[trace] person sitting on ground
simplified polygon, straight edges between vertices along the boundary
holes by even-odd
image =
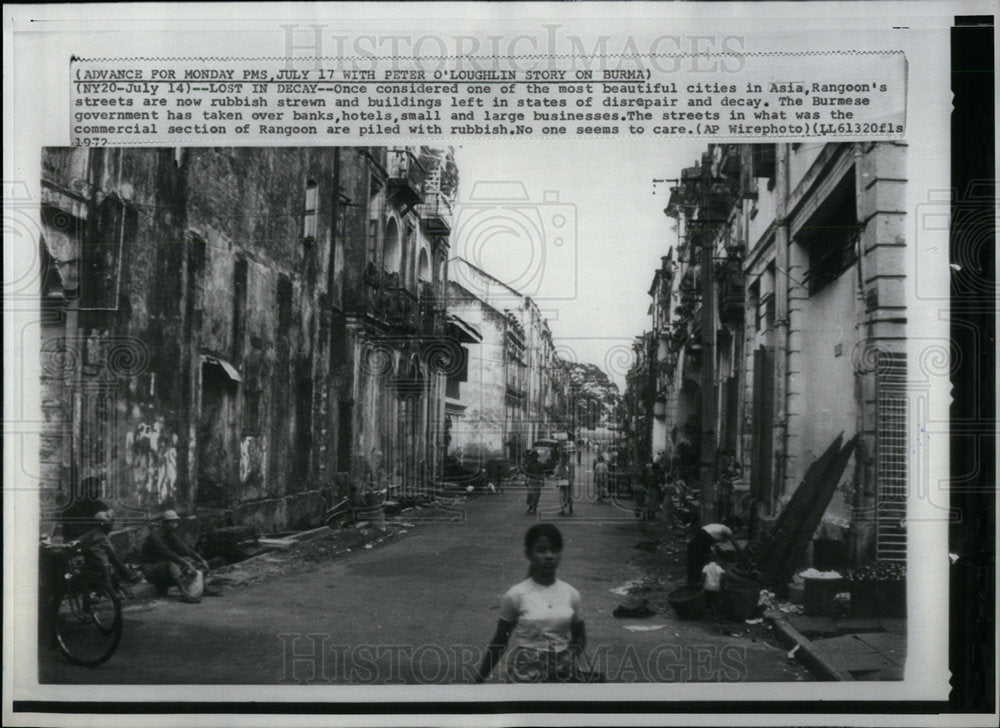
[[[689,584],[697,584],[701,582],[703,568],[712,560],[713,548],[715,544],[725,541],[731,543],[738,552],[746,558],[746,554],[735,540],[734,532],[744,525],[742,519],[737,516],[729,516],[720,523],[711,523],[696,529],[687,546],[687,580]],[[692,519],[692,525],[697,525],[697,519]]]
[[[93,517],[97,524],[79,539],[84,558],[84,572],[106,585],[113,593],[120,591],[127,597],[131,597],[131,593],[126,584],[138,582],[141,578],[125,565],[118,555],[108,536],[114,525],[114,511],[107,510],[96,513]],[[116,589],[116,578],[122,585]]]
[[[200,575],[198,565],[206,572],[209,568],[207,562],[177,534],[181,517],[173,510],[166,510],[162,515],[160,527],[151,531],[144,542],[141,550],[142,570],[147,580],[165,594],[172,584],[180,589],[182,602],[191,603],[200,602],[200,597],[192,595],[190,587]]]

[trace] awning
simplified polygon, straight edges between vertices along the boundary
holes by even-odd
[[[447,318],[448,323],[454,328],[457,337],[460,343],[472,344],[481,343],[483,336],[477,327],[465,321],[459,317],[453,314],[449,314]]]
[[[63,287],[68,290],[76,290],[79,286],[80,248],[86,212],[82,205],[64,195],[56,197],[54,193],[43,186],[43,204],[41,213],[42,229],[42,241],[46,251],[51,258],[57,270]]]
[[[243,379],[236,368],[229,362],[219,357],[208,355],[202,355],[203,362],[221,367],[230,379],[235,382],[242,383]]]

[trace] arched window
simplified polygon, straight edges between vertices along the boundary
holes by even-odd
[[[416,262],[417,258],[416,247],[416,235],[415,228],[409,223],[407,223],[405,237],[405,276],[403,277],[406,287],[412,291],[416,283]]]
[[[417,275],[420,282],[430,283],[432,280],[432,273],[430,263],[430,259],[428,254],[426,248],[421,248],[418,259]]]
[[[401,249],[399,229],[395,219],[390,218],[386,226],[383,244],[383,254],[382,258],[384,270],[388,273],[399,273],[401,268]]]

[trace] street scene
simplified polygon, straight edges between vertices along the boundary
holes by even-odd
[[[44,684],[473,684],[486,682],[715,683],[902,680],[906,663],[908,435],[905,272],[906,145],[901,143],[705,144],[624,145],[610,167],[557,144],[393,147],[45,149],[42,156],[40,386],[44,426],[39,455],[38,679]]]

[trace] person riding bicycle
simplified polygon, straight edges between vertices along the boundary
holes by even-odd
[[[198,567],[207,572],[209,567],[206,561],[177,534],[180,518],[176,511],[167,509],[162,515],[160,528],[152,531],[145,540],[141,548],[142,571],[148,581],[164,593],[172,585],[178,586],[181,593],[181,602],[196,603],[200,602],[200,597],[191,593],[191,585],[200,574]]]
[[[113,592],[121,591],[127,598],[132,595],[126,584],[139,582],[140,577],[127,567],[118,555],[108,536],[114,525],[114,512],[110,510],[97,512],[93,517],[97,524],[78,539],[84,558],[84,572],[105,584]],[[120,581],[121,587],[117,588],[115,576]]]

